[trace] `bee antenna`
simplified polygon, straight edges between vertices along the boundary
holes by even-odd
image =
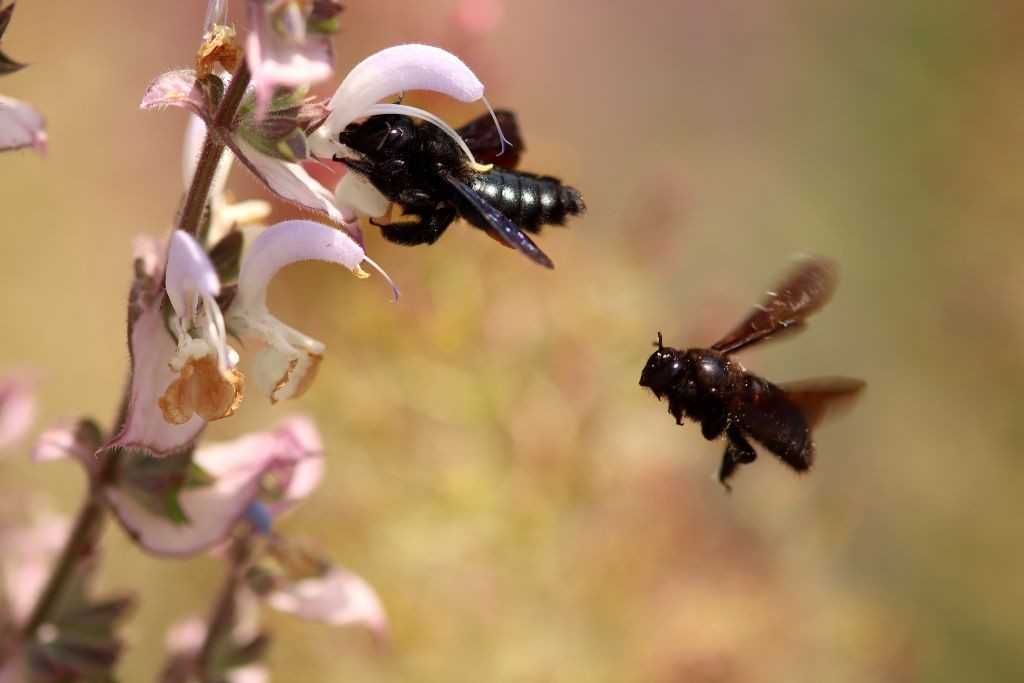
[[[658,330],[657,337],[657,341],[653,344],[657,347],[659,351],[664,349],[663,344],[663,340],[662,333]]]
[[[505,152],[506,146],[510,147],[514,146],[504,135],[496,114],[493,108],[486,97],[487,96],[482,96],[481,98],[488,110],[498,133],[501,146],[497,156],[499,156]]]

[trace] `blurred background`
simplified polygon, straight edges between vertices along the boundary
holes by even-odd
[[[1020,394],[1022,388],[1024,159],[1023,10],[1016,2],[561,2],[349,1],[336,44],[339,75],[372,51],[403,41],[435,43],[461,55],[485,82],[491,103],[518,111],[527,144],[524,168],[560,176],[582,190],[590,211],[567,229],[548,228],[538,241],[558,266],[548,273],[462,224],[431,248],[402,248],[367,230],[367,249],[397,280],[404,298],[393,306],[380,280],[363,283],[326,264],[294,266],[274,283],[271,306],[284,320],[326,342],[329,350],[318,381],[302,400],[273,408],[251,394],[237,417],[212,425],[209,438],[229,438],[299,411],[317,418],[330,454],[326,486],[284,522],[285,532],[310,538],[378,588],[393,623],[393,640],[380,652],[364,631],[331,629],[273,614],[271,664],[277,681],[1024,681],[1024,576]],[[32,67],[0,82],[5,94],[32,102],[49,118],[50,153],[0,155],[1,368],[33,367],[41,390],[40,428],[58,418],[86,413],[111,420],[126,368],[124,321],[132,236],[167,232],[180,198],[183,112],[139,112],[142,90],[161,71],[191,64],[206,4],[94,1],[85,8],[20,0],[4,50]],[[706,443],[692,424],[681,429],[636,381],[658,329],[673,346],[708,345],[735,323],[800,252],[837,258],[843,275],[837,296],[802,335],[742,356],[747,367],[777,382],[830,373],[864,377],[870,388],[854,411],[817,431],[818,465],[799,479],[768,456],[740,472],[730,496],[713,480],[723,445]],[[154,561],[110,528],[102,587],[137,589],[145,599],[129,625],[123,681],[150,680],[160,666],[166,626],[206,607],[222,573],[217,559]],[[0,460],[0,494],[72,514],[82,497],[83,478],[72,464],[29,465],[23,456]],[[408,97],[460,126],[482,109],[419,94]],[[228,186],[238,198],[266,195],[238,166]],[[296,214],[278,203],[275,220]]]

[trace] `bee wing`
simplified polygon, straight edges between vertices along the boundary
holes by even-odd
[[[470,187],[456,178],[446,175],[447,180],[485,220],[493,232],[507,245],[519,250],[532,260],[542,266],[553,269],[554,264],[527,235],[524,231],[510,219],[488,203],[476,192]]]
[[[800,409],[811,428],[815,427],[826,417],[834,416],[849,409],[867,384],[862,380],[843,377],[824,377],[787,383],[780,386],[790,401]]]
[[[801,260],[797,265],[761,302],[748,316],[728,334],[711,347],[716,350],[728,354],[755,344],[783,331],[794,332],[803,329],[805,319],[825,305],[831,297],[837,284],[837,273],[832,261],[822,258],[813,257]]]
[[[457,130],[473,153],[479,163],[486,164],[490,163],[508,169],[515,169],[525,148],[515,114],[508,110],[496,110],[495,115],[508,144],[502,153],[502,139],[489,112],[483,114]]]
[[[808,469],[813,462],[814,450],[811,431],[827,416],[832,416],[850,407],[866,385],[862,380],[840,377],[828,377],[805,380],[776,386],[766,382],[762,390],[743,399],[739,411],[739,422],[744,431],[795,470],[800,471]]]

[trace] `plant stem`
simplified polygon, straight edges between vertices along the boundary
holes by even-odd
[[[105,516],[104,504],[96,493],[91,490],[78,515],[74,527],[65,545],[61,555],[30,615],[22,628],[22,640],[28,640],[33,638],[38,628],[43,624],[62,595],[63,589],[73,573],[80,559],[92,550]]]
[[[228,551],[228,571],[208,619],[206,635],[195,661],[196,672],[201,682],[214,681],[217,673],[213,668],[215,655],[220,644],[230,633],[235,621],[236,603],[237,592],[244,578],[251,555],[251,541],[246,531],[234,539]]]
[[[178,222],[178,229],[196,237],[207,202],[212,181],[225,147],[217,130],[229,132],[250,80],[250,74],[246,61],[242,60],[222,98],[214,117],[213,126],[208,128],[202,150]]]

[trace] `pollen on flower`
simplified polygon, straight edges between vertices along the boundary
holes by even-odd
[[[236,33],[233,27],[215,24],[205,36],[197,53],[196,64],[196,75],[197,79],[205,78],[212,73],[219,62],[227,71],[232,72],[237,68],[242,56],[242,51],[236,40]]]
[[[300,397],[308,390],[318,373],[319,366],[323,358],[323,354],[306,351],[305,353],[288,361],[284,374],[277,380],[270,392],[270,399],[273,404],[281,400]]]
[[[173,424],[184,424],[196,413],[205,420],[211,421],[231,416],[238,408],[243,398],[244,374],[233,368],[220,369],[216,355],[204,354],[189,356],[178,371],[180,376],[171,383],[159,401],[159,406],[166,422]]]

